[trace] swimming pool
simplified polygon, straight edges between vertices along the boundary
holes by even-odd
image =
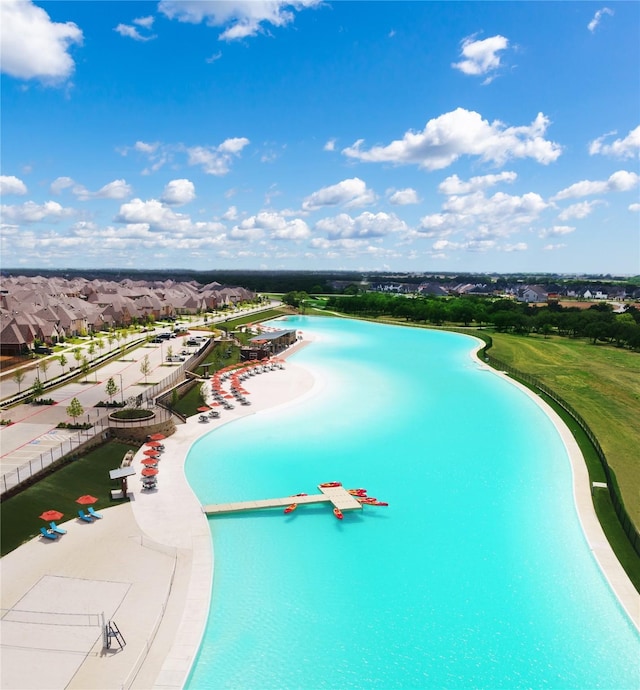
[[[574,509],[570,467],[565,448],[550,420],[526,394],[480,366],[472,357],[473,340],[455,334],[329,318],[290,317],[285,326],[314,333],[315,343],[293,355],[295,362],[310,369],[324,385],[285,412],[265,412],[227,424],[194,444],[186,463],[187,476],[202,503],[312,493],[318,483],[336,479],[390,502],[388,508],[369,507],[338,522],[326,506],[303,506],[287,517],[279,509],[210,519],[216,557],[212,606],[205,636],[187,688],[638,688],[639,638],[590,554]]]

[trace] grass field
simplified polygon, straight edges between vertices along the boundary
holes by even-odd
[[[2,556],[39,534],[40,527],[48,527],[48,523],[37,517],[43,512],[52,509],[62,512],[64,516],[57,522],[62,523],[77,516],[78,509],[86,507],[75,502],[79,496],[89,494],[97,498],[94,508],[98,511],[116,504],[112,501],[110,491],[120,486],[109,478],[109,470],[119,467],[126,450],[138,448],[118,441],[111,441],[90,452],[40,480],[17,495],[2,501],[0,509],[1,539],[0,543]]]
[[[626,508],[636,526],[640,525],[640,451],[640,354],[610,346],[592,344],[586,340],[554,336],[547,338],[535,335],[519,336],[501,333],[491,333],[493,340],[492,355],[517,369],[537,377],[570,403],[583,417],[596,435],[617,478]]]

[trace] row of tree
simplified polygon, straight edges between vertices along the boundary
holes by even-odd
[[[444,298],[422,297],[409,298],[402,296],[379,293],[367,293],[351,297],[332,297],[327,302],[326,309],[361,317],[378,318],[384,316],[404,319],[408,322],[441,325],[448,323],[464,325],[493,326],[499,331],[526,334],[533,332],[549,335],[553,333],[570,337],[589,337],[593,343],[601,341],[636,350],[640,350],[640,311],[631,305],[622,313],[615,313],[608,303],[596,304],[585,310],[575,307],[563,307],[555,302],[542,306],[531,305],[506,299],[495,299],[479,297],[464,297]]]

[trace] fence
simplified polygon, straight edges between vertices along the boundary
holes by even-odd
[[[552,389],[533,376],[519,370],[486,353],[493,346],[491,335],[480,335],[487,345],[477,354],[494,368],[504,372],[531,387],[540,391],[564,409],[582,429],[595,450],[602,466],[607,482],[607,487],[614,509],[622,527],[636,553],[640,556],[640,533],[628,514],[623,502],[615,475],[597,438],[585,420],[571,405]]]
[[[18,467],[3,474],[0,478],[0,495],[22,484],[60,459],[78,452],[81,448],[107,440],[105,435],[109,428],[134,428],[148,425],[148,420],[142,419],[138,421],[128,420],[124,423],[109,419],[109,415],[113,410],[107,410],[103,415],[92,421],[92,428],[73,433],[56,446],[52,447]],[[196,366],[206,355],[208,348],[214,346],[213,338],[206,343],[192,356],[173,370],[166,378],[154,385],[147,388],[142,395],[142,403],[146,404],[148,408],[153,408],[156,416],[153,422],[160,422],[167,421],[172,416],[172,412],[163,406],[156,406],[155,398],[168,388],[172,387],[185,378],[185,371]]]

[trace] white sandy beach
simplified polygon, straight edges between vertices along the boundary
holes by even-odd
[[[103,519],[90,524],[73,519],[63,525],[69,532],[53,543],[37,537],[0,560],[2,583],[2,666],[0,684],[3,689],[46,688],[90,689],[95,688],[182,688],[195,658],[208,615],[214,559],[208,522],[184,475],[184,463],[193,441],[216,428],[246,415],[282,411],[322,385],[305,369],[288,361],[284,368],[254,376],[245,383],[252,405],[222,412],[220,419],[201,424],[197,415],[178,427],[176,434],[165,440],[157,491],[142,492],[137,476],[129,484],[134,493],[131,502],[103,510]],[[572,461],[576,505],[591,548],[614,590],[636,625],[640,628],[640,598],[612,553],[593,511],[586,469],[576,442],[556,414],[535,395],[525,389],[555,422]],[[127,643],[123,650],[103,650],[101,614],[116,622]],[[141,448],[133,464],[140,470]],[[289,348],[288,355],[308,342],[304,342]]]

